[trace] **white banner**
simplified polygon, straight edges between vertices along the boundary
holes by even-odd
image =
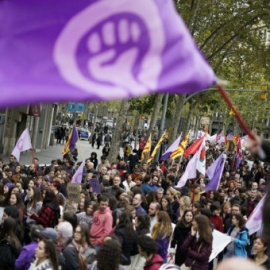
[[[231,242],[231,237],[226,234],[220,232],[214,229],[213,234],[212,252],[209,259],[209,262],[216,258],[219,253],[224,250],[227,245]]]

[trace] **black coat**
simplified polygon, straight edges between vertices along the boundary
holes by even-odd
[[[131,261],[130,257],[133,249],[133,246],[135,239],[134,237],[135,233],[132,235],[129,233],[125,226],[121,225],[120,225],[118,226],[117,226],[114,233],[118,238],[121,244],[122,248],[122,260],[121,264],[124,265],[130,265]]]
[[[15,262],[18,257],[20,253],[20,251],[16,248],[14,244],[6,239],[2,239],[0,243],[0,269],[10,270],[14,270],[15,268]]]
[[[175,256],[175,264],[179,266],[180,266],[185,262],[186,256],[187,254],[182,251],[181,250],[181,246],[189,234],[191,230],[191,225],[187,227],[185,226],[183,222],[181,222],[177,224],[174,230],[173,237],[171,244],[171,248],[175,248],[175,245],[177,245]]]

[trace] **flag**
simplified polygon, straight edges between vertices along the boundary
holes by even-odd
[[[75,149],[75,145],[78,140],[78,134],[77,130],[75,126],[74,125],[72,129],[69,134],[68,139],[64,147],[64,149],[62,155],[64,155],[68,153],[73,151]]]
[[[179,145],[181,140],[182,134],[180,134],[180,135],[172,144],[163,155],[162,154],[161,160],[165,160],[170,158],[171,154],[177,149]]]
[[[163,140],[165,139],[167,132],[168,131],[164,131],[158,142],[155,147],[153,151],[149,157],[147,161],[147,163],[150,163],[153,159],[161,145]]]
[[[206,134],[206,140],[207,140],[211,143],[217,142],[216,141],[217,134],[215,134],[211,136],[208,134]]]
[[[143,161],[145,157],[146,154],[151,151],[151,132],[149,136],[149,137],[143,150],[141,157],[141,161]]]
[[[119,0],[115,1],[109,0],[68,0],[21,0],[19,1],[0,1],[0,87],[1,91],[0,108],[18,105],[73,101],[94,100],[98,101],[137,97],[155,92],[184,93],[196,92],[207,88],[217,82],[214,72],[200,52],[185,24],[175,9],[173,1],[153,0]]]
[[[205,136],[204,136],[199,150],[197,154],[198,157],[196,167],[199,172],[204,175],[205,175],[206,158],[206,151],[205,140]]]
[[[85,162],[82,162],[78,169],[76,171],[72,178],[71,183],[81,184],[83,175],[84,163]]]
[[[197,140],[192,144],[188,147],[184,153],[185,158],[187,158],[189,155],[194,154],[198,151],[204,139],[204,137],[201,138]]]
[[[178,182],[177,186],[175,187],[180,188],[182,188],[186,183],[188,179],[191,179],[196,178],[197,174],[196,169],[197,158],[198,160],[197,152],[189,161],[184,173]]]
[[[248,219],[245,225],[245,226],[248,230],[249,235],[251,235],[261,229],[262,223],[262,211],[265,199],[265,195],[260,201],[251,214]]]
[[[226,159],[226,155],[222,153],[215,161],[207,170],[206,173],[208,176],[210,180],[209,182],[204,189],[206,191],[213,190],[217,190],[219,186],[219,185],[222,175],[223,172]]]
[[[171,156],[170,157],[172,160],[182,155],[183,155],[185,149],[188,142],[189,136],[189,132],[185,137],[184,139],[176,150],[172,152]]]
[[[26,128],[21,135],[18,140],[11,154],[19,161],[20,157],[20,152],[25,151],[31,149],[32,149],[31,137],[30,136],[29,130],[30,129]]]

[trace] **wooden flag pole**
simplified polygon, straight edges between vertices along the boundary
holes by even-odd
[[[235,115],[236,118],[239,124],[246,133],[252,140],[257,141],[256,138],[253,133],[247,125],[246,123],[234,105],[231,100],[224,88],[223,86],[218,84],[217,87],[218,90],[230,109],[232,110]]]

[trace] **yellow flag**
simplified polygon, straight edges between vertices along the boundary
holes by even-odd
[[[184,139],[175,151],[171,153],[170,158],[173,160],[178,157],[182,156],[185,150],[189,137],[190,132],[188,132],[188,133],[185,137]]]
[[[166,131],[164,131],[164,132],[156,145],[153,151],[149,157],[147,161],[147,163],[150,163],[153,159],[161,145],[163,140],[164,140],[166,135]]]
[[[150,152],[151,148],[151,132],[149,136],[149,137],[143,150],[141,157],[141,161],[143,161],[145,157],[146,153]]]

